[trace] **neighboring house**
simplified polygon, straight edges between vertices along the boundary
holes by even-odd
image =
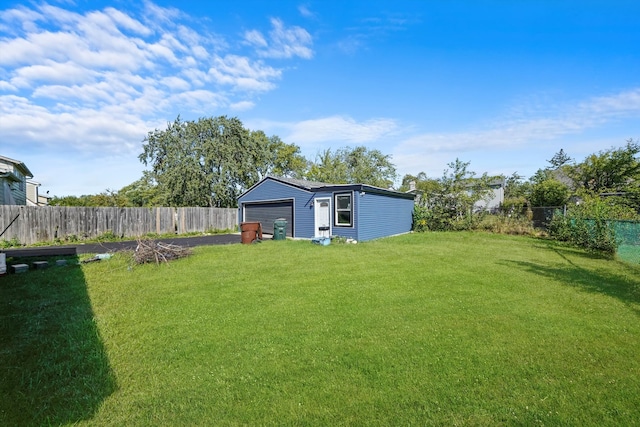
[[[33,175],[23,162],[2,156],[0,156],[0,205],[27,205],[27,178],[33,178]]]
[[[32,180],[27,180],[26,184],[27,198],[27,205],[32,206],[48,206],[51,197],[46,194],[44,195],[40,194],[39,189],[41,185],[40,183]]]
[[[494,213],[498,212],[501,208],[504,201],[504,196],[506,181],[503,177],[497,177],[489,182],[489,190],[484,198],[478,201],[474,205],[474,211],[481,211],[485,210]],[[417,202],[420,203],[420,199],[424,196],[426,199],[427,203],[429,200],[428,195],[423,195],[421,191],[416,189],[416,185],[415,181],[409,182],[409,189],[406,193],[415,194]],[[472,190],[471,189],[467,190],[468,196],[472,195]],[[472,188],[472,184],[468,184],[466,188]]]
[[[486,197],[482,199],[475,203],[474,207],[475,211],[484,210],[494,213],[499,211],[504,201],[504,191],[506,183],[505,179],[501,177],[492,180],[489,184],[490,191]]]
[[[261,222],[264,232],[269,233],[273,232],[274,219],[283,218],[287,220],[286,235],[295,238],[306,238],[340,236],[362,241],[410,232],[412,227],[412,216],[415,195],[361,184],[331,184],[275,177],[266,177],[248,190],[238,198],[239,216],[240,222]]]
[[[570,190],[575,191],[576,189],[576,184],[574,180],[567,174],[565,170],[561,167],[554,170],[550,170],[550,174],[552,178],[566,185]]]

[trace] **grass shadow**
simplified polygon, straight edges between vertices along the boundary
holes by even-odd
[[[117,385],[95,320],[82,269],[78,265],[78,256],[66,256],[67,266],[56,266],[55,259],[50,259],[48,268],[0,277],[0,425],[63,425],[91,419],[103,401],[116,390]],[[41,258],[9,259],[6,264],[29,263]]]
[[[523,261],[504,261],[503,263],[511,267],[516,267],[532,273],[557,280],[568,286],[573,286],[587,292],[606,294],[619,300],[630,306],[640,316],[640,268],[618,261],[609,261],[618,263],[619,267],[616,273],[612,273],[610,269],[589,268],[586,264],[591,260],[600,260],[607,259],[599,255],[552,243],[548,243],[543,249],[554,252],[562,259],[562,263],[554,265]]]
[[[539,239],[539,243],[535,245],[536,248],[544,250],[549,250],[555,252],[566,260],[568,255],[575,257],[591,260],[600,260],[604,259],[609,260],[615,259],[613,255],[601,253],[596,251],[588,251],[575,246],[568,243],[546,238],[542,239]]]

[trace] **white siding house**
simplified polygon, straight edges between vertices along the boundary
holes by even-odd
[[[0,156],[0,205],[27,205],[27,179],[33,178],[33,175],[23,162],[2,156]]]
[[[47,206],[51,198],[46,194],[41,194],[39,190],[41,183],[31,180],[26,180],[27,200],[27,205],[32,206]]]

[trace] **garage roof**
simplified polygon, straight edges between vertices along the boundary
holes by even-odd
[[[415,198],[415,194],[401,192],[363,184],[334,184],[297,179],[282,177],[268,176],[259,182],[246,191],[243,195],[250,191],[262,182],[268,179],[290,185],[310,192],[323,191],[363,191],[410,199]]]

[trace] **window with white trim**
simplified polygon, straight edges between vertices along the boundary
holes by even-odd
[[[335,226],[353,226],[352,216],[353,218],[353,209],[352,205],[353,193],[349,192],[350,193],[339,193],[334,195],[334,199],[335,213],[334,217],[335,221]]]

